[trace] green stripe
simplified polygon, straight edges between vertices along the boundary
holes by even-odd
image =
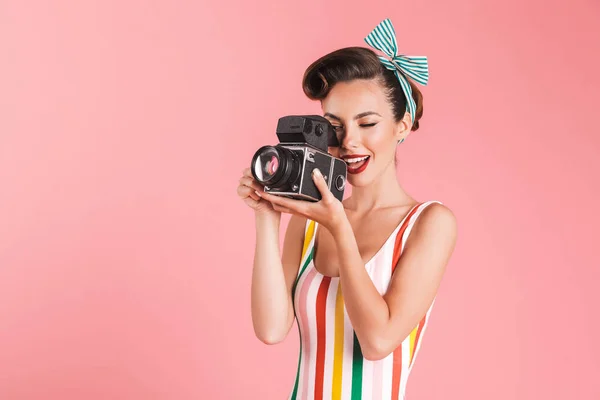
[[[352,373],[352,381],[351,400],[361,399],[362,393],[363,367],[363,357],[359,342],[355,333],[354,334],[353,358]]]

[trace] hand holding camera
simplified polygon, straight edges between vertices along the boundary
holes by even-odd
[[[242,187],[241,194],[247,193],[249,200],[244,200],[252,207],[268,207],[263,202],[267,202],[274,212],[278,211],[300,215],[320,223],[330,230],[345,217],[342,201],[347,177],[347,167],[344,161],[329,154],[328,147],[339,145],[333,126],[324,117],[313,115],[306,116],[287,116],[279,119],[276,133],[281,143],[274,146],[261,146],[253,156],[250,170],[253,178],[252,184],[248,180],[249,187],[255,188],[256,192],[250,192]]]
[[[322,174],[319,169],[314,168],[311,179],[321,195],[322,199],[318,201],[314,201],[300,200],[277,195],[266,192],[258,192],[259,197],[263,200],[270,202],[275,210],[301,216],[314,221],[328,229],[333,234],[337,233],[344,225],[342,224],[348,220],[342,202],[329,190],[328,185],[323,174]]]
[[[279,118],[276,133],[280,143],[274,146],[269,145],[263,146],[256,151],[251,161],[251,171],[255,180],[263,186],[266,193],[294,199],[316,202],[322,199],[322,195],[311,178],[314,169],[320,169],[328,189],[338,201],[342,201],[347,177],[347,165],[343,160],[334,157],[328,153],[328,147],[338,147],[339,143],[333,127],[326,118],[317,115],[293,116]]]
[[[258,196],[256,192],[263,192],[263,187],[256,182],[253,177],[250,168],[246,168],[243,172],[243,174],[239,181],[239,184],[237,190],[238,196],[251,208],[258,213],[279,215],[280,211],[275,210],[272,204],[266,200]]]

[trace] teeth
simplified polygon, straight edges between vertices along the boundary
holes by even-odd
[[[364,156],[366,157],[354,158],[350,159],[346,159],[346,162],[349,163],[356,163],[367,159],[370,156]]]

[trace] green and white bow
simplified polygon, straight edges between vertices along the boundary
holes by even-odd
[[[399,55],[398,50],[394,27],[389,19],[385,19],[364,39],[370,46],[386,54],[389,58],[378,56],[381,61],[386,68],[393,71],[399,80],[407,100],[407,108],[414,124],[415,119],[416,105],[412,96],[412,89],[405,76],[409,77],[415,81],[423,85],[427,85],[429,77],[427,56],[413,56]]]

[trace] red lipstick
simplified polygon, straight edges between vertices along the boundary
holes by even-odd
[[[365,170],[370,160],[370,156],[364,155],[353,154],[351,155],[346,155],[342,157],[347,164],[347,169],[348,173],[353,174],[359,174]],[[367,157],[366,159],[356,162],[348,162],[348,160],[358,159]]]

